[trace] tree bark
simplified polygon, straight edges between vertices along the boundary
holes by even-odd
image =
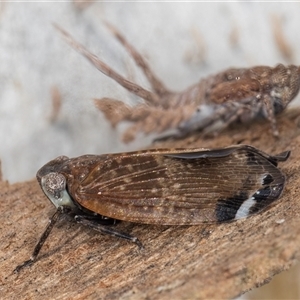
[[[154,147],[201,147],[210,148],[227,146],[240,143],[252,145],[270,154],[277,154],[286,150],[292,150],[291,157],[278,167],[288,176],[286,186],[280,200],[268,210],[243,220],[218,225],[214,224],[197,226],[152,226],[122,222],[115,226],[119,229],[138,237],[146,248],[140,251],[135,244],[109,236],[105,236],[72,222],[67,222],[66,218],[59,222],[44,245],[36,263],[22,270],[17,274],[13,273],[14,268],[30,257],[32,251],[55,208],[46,198],[35,180],[11,185],[4,181],[0,182],[1,237],[0,250],[0,290],[1,298],[10,299],[182,299],[234,298],[253,288],[268,282],[276,274],[289,268],[300,256],[300,228],[299,224],[300,208],[299,196],[300,176],[300,145],[299,110],[292,110],[278,117],[280,139],[275,139],[272,135],[269,122],[264,121],[230,128],[215,138],[202,139],[199,133],[181,140],[157,143]]]

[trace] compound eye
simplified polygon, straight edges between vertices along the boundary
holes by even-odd
[[[61,192],[65,190],[66,188],[66,180],[65,176],[59,173],[55,172],[52,172],[48,174],[44,176],[43,175],[42,181],[43,189],[47,191],[50,194],[56,199],[58,199],[62,197]]]

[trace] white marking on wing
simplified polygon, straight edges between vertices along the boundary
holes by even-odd
[[[243,218],[248,217],[250,213],[250,209],[256,204],[256,201],[254,197],[251,197],[246,200],[245,200],[236,213],[235,217],[235,221],[236,220]]]

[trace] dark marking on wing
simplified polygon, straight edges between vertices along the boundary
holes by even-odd
[[[273,182],[274,180],[274,179],[271,174],[268,174],[263,177],[263,181],[262,185],[267,185]]]
[[[247,163],[250,167],[250,165],[256,165],[258,164],[257,155],[256,156],[253,152],[249,152],[247,153],[246,154],[247,159]]]
[[[282,183],[281,182],[276,185],[272,187],[268,186],[264,188],[257,191],[253,196],[253,197],[256,201],[255,205],[252,206],[250,210],[250,214],[252,214],[256,213],[265,208],[279,198],[283,190],[285,181],[283,177]]]
[[[262,189],[260,189],[251,197],[253,197],[255,201],[260,202],[264,201],[266,199],[270,196],[271,192],[271,190],[270,186],[268,186]]]
[[[232,197],[230,197],[226,199],[220,199],[217,201],[216,208],[216,217],[218,222],[222,222],[229,221],[235,219],[236,214],[242,204],[249,198],[248,194],[244,191],[240,191],[240,192]]]

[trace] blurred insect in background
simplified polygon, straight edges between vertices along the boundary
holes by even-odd
[[[278,132],[275,115],[281,113],[299,92],[300,82],[300,67],[293,65],[285,66],[280,64],[273,68],[266,66],[257,66],[250,68],[232,68],[203,79],[182,92],[175,92],[170,90],[158,79],[142,56],[112,25],[105,23],[115,36],[126,49],[143,72],[150,83],[153,91],[148,90],[128,80],[119,74],[71,37],[67,32],[56,25],[69,44],[88,59],[97,69],[117,82],[126,89],[145,101],[133,107],[128,106],[124,102],[110,98],[96,99],[95,103],[98,108],[114,126],[123,121],[129,121],[133,124],[124,132],[123,139],[126,142],[132,141],[140,130],[146,134],[157,133],[159,138],[170,137],[183,137],[194,131],[202,131],[205,135],[210,134],[215,135],[232,123],[238,121],[244,123],[260,117],[268,119],[271,125],[273,135],[278,136]]]

